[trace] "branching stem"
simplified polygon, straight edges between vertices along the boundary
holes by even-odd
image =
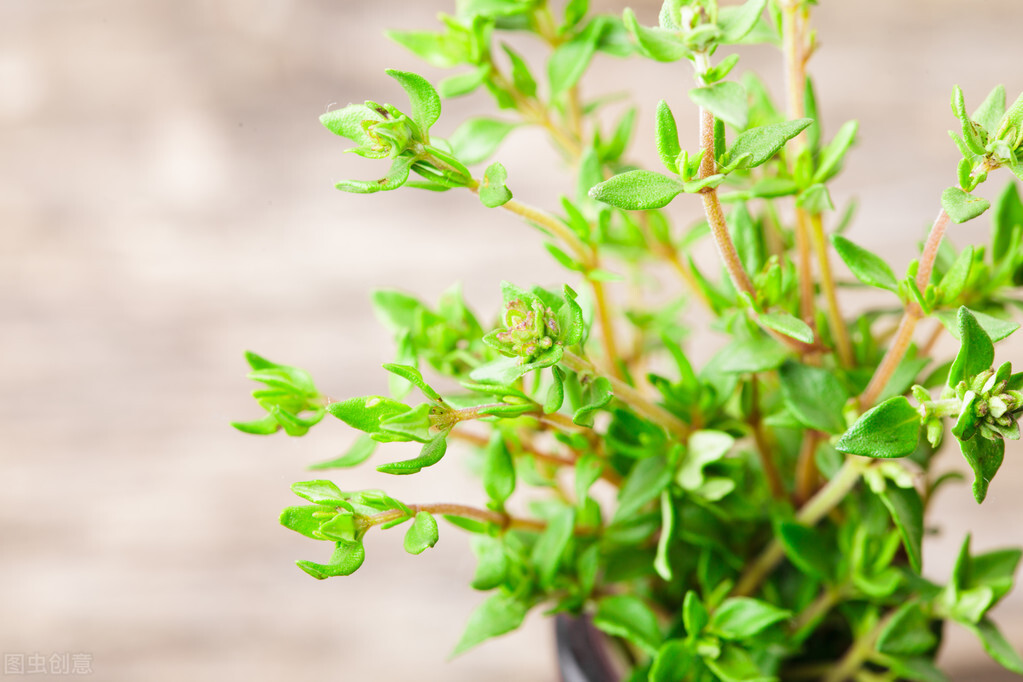
[[[434,514],[458,516],[494,524],[504,529],[530,530],[539,532],[546,528],[546,523],[538,520],[520,518],[503,513],[459,504],[443,503],[432,503],[428,504],[414,504],[406,505],[412,516],[422,511]],[[408,516],[402,509],[393,509],[364,518],[364,526],[370,527],[387,523]]]

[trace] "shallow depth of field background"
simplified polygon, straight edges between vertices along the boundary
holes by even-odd
[[[217,0],[2,0],[0,12],[0,652],[91,654],[95,680],[555,680],[550,624],[533,615],[522,630],[449,663],[445,661],[479,595],[467,587],[474,565],[465,536],[444,526],[439,546],[416,558],[402,552],[400,530],[370,534],[365,566],[353,577],[317,583],[293,566],[294,559],[326,560],[330,548],[282,529],[276,521],[305,465],[340,454],[353,434],[330,417],[305,439],[244,437],[227,423],[257,417],[241,353],[247,348],[311,371],[323,391],[340,396],[385,392],[390,340],[373,318],[368,294],[381,286],[409,289],[431,302],[455,280],[486,319],[499,301],[499,281],[557,284],[563,281],[535,231],[504,212],[485,209],[467,192],[348,196],[332,189],[341,177],[373,177],[379,166],[342,152],[348,143],[322,129],[316,117],[329,108],[368,98],[404,106],[404,94],[382,71],[390,66],[441,76],[381,36],[385,28],[433,28],[437,9],[453,10],[448,0]],[[971,110],[1000,81],[1013,97],[1023,88],[1022,8],[1016,0],[825,0],[813,17],[824,47],[812,63],[828,137],[849,117],[861,120],[860,142],[833,193],[840,205],[855,194],[862,202],[849,238],[878,249],[901,271],[937,210],[940,191],[954,182],[957,152],[945,132],[955,124],[948,103],[953,84],[962,84]],[[978,509],[966,485],[945,488],[931,518],[941,529],[925,546],[925,572],[944,581],[964,532],[973,531],[976,551],[1023,542],[1023,448],[1012,443],[986,503]],[[601,77],[583,82],[585,96],[633,88],[641,113],[634,158],[656,168],[651,126],[657,99],[669,100],[694,148],[696,118],[683,93],[692,85],[687,66],[601,58]],[[499,150],[517,198],[549,209],[570,186],[542,133],[521,128]],[[483,501],[457,449],[439,467],[401,481],[366,468],[336,473],[342,488],[386,487],[407,501]],[[1002,680],[970,635],[950,625],[944,659],[956,680]],[[995,614],[1010,642],[1023,645],[1023,591],[1017,589]],[[435,134],[448,134],[465,115],[490,110],[489,95],[448,102]],[[765,48],[745,51],[740,67],[768,70],[780,95],[780,56]],[[952,240],[985,239],[988,216],[949,232]],[[670,209],[680,227],[696,218],[699,206],[681,196]],[[1023,363],[1023,343],[1000,345],[998,357]],[[717,340],[699,334],[693,357],[708,358]],[[653,0],[632,3],[648,22],[657,16]],[[980,193],[992,198],[1009,175],[1002,171]],[[966,469],[957,452],[947,451],[940,466]],[[409,454],[395,445],[380,451],[390,460]],[[516,42],[536,62],[537,44]],[[596,6],[619,13],[624,4],[602,1]]]

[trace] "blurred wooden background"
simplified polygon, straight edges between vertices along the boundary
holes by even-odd
[[[400,287],[432,300],[456,279],[481,313],[495,309],[499,281],[556,283],[560,277],[533,231],[507,214],[487,211],[469,194],[352,197],[333,190],[333,181],[375,173],[315,120],[327,108],[365,99],[404,102],[400,89],[381,72],[391,66],[439,76],[382,36],[384,28],[434,28],[435,4],[405,0],[148,0],[2,0],[0,8],[0,587],[0,649],[5,653],[89,652],[96,680],[126,680],[555,680],[550,624],[534,616],[523,630],[450,662],[445,661],[479,595],[467,587],[474,564],[463,535],[444,531],[439,546],[419,557],[404,555],[398,531],[371,534],[365,567],[353,577],[316,583],[293,566],[294,558],[324,560],[326,548],[277,526],[277,516],[307,464],[337,455],[353,435],[331,419],[304,439],[245,437],[227,422],[256,417],[241,352],[247,348],[311,371],[322,389],[341,396],[383,392],[391,344],[372,317],[368,297],[375,287]],[[814,12],[824,49],[811,62],[829,135],[847,118],[861,120],[860,143],[835,191],[838,202],[858,195],[861,209],[849,237],[876,247],[902,269],[937,210],[940,191],[954,182],[957,153],[945,132],[954,124],[948,103],[953,84],[963,85],[971,109],[999,82],[1014,96],[1023,88],[1022,7],[1017,0],[827,0]],[[926,545],[926,571],[943,581],[964,533],[972,530],[976,550],[1023,543],[1023,452],[1014,444],[984,506],[978,509],[965,485],[943,491],[932,519],[942,528]],[[583,83],[585,95],[632,89],[641,108],[636,157],[656,165],[651,129],[654,106],[662,96],[682,111],[690,78],[684,66],[599,59],[604,76]],[[499,152],[517,197],[547,207],[568,188],[542,134],[522,129]],[[481,501],[455,455],[413,480],[395,480],[367,469],[337,474],[344,488],[381,487],[414,501]],[[958,680],[998,680],[970,635],[951,628],[945,659]],[[996,613],[1010,642],[1023,645],[1023,594],[1017,590]],[[485,94],[449,104],[436,132],[449,133],[463,116],[490,108]],[[777,69],[779,57],[770,49],[747,50],[739,68]],[[695,216],[698,207],[682,199],[671,207],[681,224]],[[949,233],[954,242],[988,227],[984,218]],[[1000,346],[999,357],[1023,362],[1018,343]],[[657,10],[649,0],[632,4],[650,22]],[[992,197],[1008,176],[1000,173],[981,193]],[[596,6],[619,13],[625,4],[604,1]],[[951,451],[943,465],[966,468]],[[679,128],[695,129],[690,113]]]

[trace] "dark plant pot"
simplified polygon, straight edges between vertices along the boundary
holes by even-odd
[[[607,650],[605,636],[592,626],[590,619],[559,614],[555,620],[556,647],[560,674],[562,682],[619,682],[621,678],[613,665]]]

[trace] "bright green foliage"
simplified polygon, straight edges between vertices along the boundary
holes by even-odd
[[[391,31],[391,39],[445,73],[433,84],[410,70],[385,71],[403,88],[408,103],[352,103],[320,118],[379,179],[341,181],[337,188],[359,195],[412,187],[442,192],[479,210],[480,237],[507,221],[488,220],[487,208],[515,215],[539,230],[540,258],[563,268],[564,282],[552,288],[502,283],[500,309],[474,313],[456,286],[429,303],[402,291],[376,290],[371,306],[395,345],[370,395],[352,397],[342,385],[322,394],[305,371],[246,354],[264,418],[234,425],[247,433],[302,435],[329,413],[358,436],[345,453],[311,467],[320,470],[367,465],[386,475],[439,474],[467,462],[480,481],[479,506],[433,497],[405,502],[377,489],[351,491],[323,478],[293,484],[299,502],[281,511],[280,525],[331,549],[298,567],[317,579],[349,575],[365,563],[365,535],[401,526],[405,551],[418,555],[437,544],[441,520],[468,536],[477,563],[470,587],[488,593],[469,619],[455,655],[520,626],[530,611],[588,616],[599,630],[629,646],[628,682],[770,682],[794,679],[945,680],[935,661],[946,623],[969,629],[996,662],[1023,673],[1023,660],[996,627],[989,612],[1012,589],[1022,553],[1018,548],[971,554],[968,537],[947,582],[939,584],[921,575],[930,500],[970,469],[975,500],[1011,493],[992,484],[1023,414],[1023,378],[994,346],[1017,330],[1023,280],[1023,202],[1013,179],[989,206],[978,187],[1002,168],[1023,179],[1023,97],[1010,102],[999,85],[970,113],[961,89],[952,91],[957,184],[941,192],[941,205],[953,223],[991,219],[990,235],[965,227],[939,240],[909,235],[930,246],[902,271],[882,244],[855,243],[842,235],[855,213],[832,185],[858,140],[858,123],[828,128],[813,79],[793,82],[780,107],[766,85],[782,79],[753,72],[734,47],[741,44],[788,45],[788,59],[808,58],[817,47],[809,0],[663,0],[655,25],[645,25],[630,8],[619,16],[594,13],[588,0],[457,0],[433,30]],[[549,138],[564,179],[561,200],[533,207],[517,149],[512,169],[518,196],[508,188],[507,136],[520,127]],[[593,95],[605,57],[632,57],[627,69],[668,68],[658,106]],[[960,472],[937,474],[932,463],[941,444],[961,452]],[[923,338],[943,326],[958,344],[954,358]],[[466,96],[477,116],[451,121],[447,98]],[[642,163],[653,153],[632,143],[651,139],[664,172]],[[790,19],[803,13],[810,29],[792,37]],[[846,288],[875,289],[847,304]]]

